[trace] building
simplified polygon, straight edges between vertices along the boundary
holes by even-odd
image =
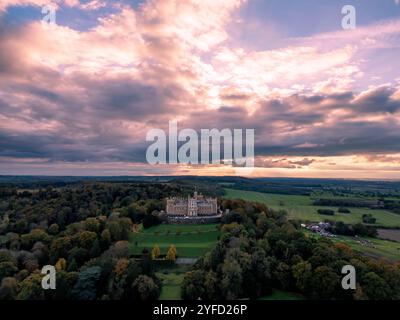
[[[193,197],[188,196],[188,199],[175,197],[167,199],[166,212],[168,216],[181,217],[197,217],[214,216],[218,214],[217,198],[205,197],[201,194],[199,194],[195,191]]]

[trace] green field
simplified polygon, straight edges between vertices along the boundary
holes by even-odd
[[[160,295],[159,300],[181,300],[181,285],[186,271],[187,273],[189,266],[175,266],[177,267],[166,269],[161,270],[158,272],[156,272],[157,277],[162,281],[162,289]]]
[[[312,200],[309,196],[295,195],[290,195],[270,194],[251,191],[246,191],[230,189],[225,189],[226,193],[225,198],[236,199],[241,199],[249,201],[261,202],[273,209],[284,210],[288,212],[289,218],[307,221],[322,221],[326,219],[337,221],[342,221],[349,224],[359,223],[362,222],[362,214],[369,213],[377,219],[375,226],[390,227],[400,227],[400,215],[385,210],[364,208],[350,208],[351,214],[337,213],[337,207],[319,206],[312,206]],[[323,216],[317,213],[317,209],[331,209],[335,211],[335,216]]]
[[[194,225],[172,225],[164,224],[145,229],[143,229],[136,233],[132,233],[130,237],[130,249],[133,254],[140,254],[144,248],[148,248],[150,250],[155,245],[159,245],[162,254],[166,254],[170,245],[176,245],[178,257],[196,257],[201,256],[214,247],[218,239],[220,233],[218,229],[220,225],[216,224]]]

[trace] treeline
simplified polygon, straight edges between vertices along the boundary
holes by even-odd
[[[316,239],[301,233],[295,224],[287,220],[283,214],[271,210],[260,204],[252,204],[240,201],[222,201],[223,208],[231,208],[231,213],[224,218],[225,223],[222,227],[222,236],[216,247],[197,262],[193,269],[185,275],[182,288],[182,298],[187,299],[235,299],[248,298],[255,299],[269,294],[274,289],[300,293],[310,299],[366,299],[383,300],[400,299],[400,266],[386,262],[373,260],[355,252],[345,244],[335,244],[327,238]],[[357,271],[357,290],[343,290],[341,286],[342,267],[348,264],[353,265]]]
[[[396,200],[385,200],[387,199],[383,200],[384,206],[384,208],[393,212],[396,213],[400,214],[400,201]]]
[[[371,226],[367,226],[363,224],[359,223],[355,224],[345,224],[345,223],[341,221],[336,221],[338,222],[331,222],[331,227],[327,230],[334,234],[348,236],[374,237],[378,236],[377,228]]]
[[[45,229],[52,224],[56,223],[61,231],[68,225],[72,223],[101,215],[108,215],[117,210],[124,216],[131,218],[134,223],[141,222],[145,215],[164,208],[163,199],[170,196],[186,195],[195,190],[194,186],[190,187],[172,183],[132,183],[128,184],[110,183],[84,183],[77,186],[57,189],[50,187],[34,191],[26,190],[21,191],[13,187],[0,187],[0,235],[9,232],[14,232],[20,234],[26,233],[35,228]],[[198,189],[208,195],[216,195],[208,190]]]
[[[367,207],[373,209],[385,209],[391,211],[395,213],[400,213],[400,201],[396,200],[388,200],[383,198],[379,198],[375,200],[369,199],[356,199],[352,198],[346,199],[340,198],[321,198],[313,201],[313,205],[318,206],[329,206],[352,207]]]
[[[342,198],[321,198],[313,201],[313,205],[316,206],[325,206],[346,207],[373,207],[378,205],[378,201],[377,200],[373,200],[350,198],[346,199]]]
[[[286,184],[272,183],[254,180],[244,181],[235,182],[233,187],[231,188],[240,190],[253,191],[267,193],[279,194],[290,195],[304,195],[309,196],[312,192],[311,188],[298,187],[294,187]]]

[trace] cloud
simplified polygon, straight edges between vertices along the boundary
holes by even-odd
[[[263,157],[261,156],[256,158],[255,163],[255,167],[260,168],[275,168],[294,169],[298,169],[303,167],[307,167],[316,161],[313,159],[303,158],[304,159],[298,158],[289,158],[291,159],[283,158],[279,158]]]
[[[96,27],[83,31],[60,25],[46,28],[38,20],[16,26],[5,26],[0,32],[0,155],[10,163],[10,159],[36,159],[38,166],[53,165],[61,168],[63,161],[71,168],[88,163],[99,164],[98,169],[107,167],[107,163],[133,163],[142,170],[146,148],[145,135],[150,128],[166,128],[170,119],[179,120],[179,128],[254,128],[256,133],[256,152],[260,168],[310,169],[322,163],[317,157],[345,157],[352,155],[400,153],[399,111],[400,101],[399,83],[393,80],[383,84],[357,87],[366,77],[365,62],[371,53],[382,48],[391,49],[397,42],[399,21],[391,21],[358,29],[353,34],[337,32],[300,39],[288,39],[283,47],[261,51],[231,45],[228,25],[234,23],[234,15],[244,1],[199,1],[156,0],[143,3],[137,9],[121,4],[117,12],[100,16]],[[69,0],[60,4],[81,10],[98,8],[104,3],[99,1],[82,2]],[[1,2],[0,11],[12,5],[42,5],[41,1],[14,1]]]
[[[47,0],[3,0],[0,4],[0,11],[6,11],[7,7],[20,6],[33,6],[42,7],[47,5],[51,5],[55,7],[55,8],[59,8],[60,6],[64,6],[73,8],[77,8],[81,10],[97,10],[106,6],[106,1],[96,0],[83,1],[75,0],[55,0],[51,1]]]

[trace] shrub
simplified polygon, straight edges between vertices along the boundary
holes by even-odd
[[[324,215],[328,215],[332,216],[336,213],[332,210],[328,209],[319,209],[317,210],[318,214]]]
[[[376,222],[376,218],[375,218],[370,214],[363,214],[362,219],[364,223],[373,224]]]

